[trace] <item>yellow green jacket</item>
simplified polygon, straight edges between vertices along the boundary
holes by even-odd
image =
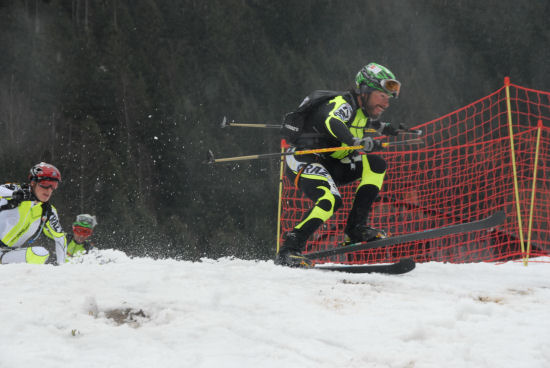
[[[72,257],[80,254],[84,254],[88,252],[89,250],[93,248],[93,244],[88,241],[83,241],[85,242],[81,244],[76,242],[73,236],[69,236],[67,250],[67,255],[68,257]]]

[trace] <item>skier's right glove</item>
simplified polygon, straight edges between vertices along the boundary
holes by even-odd
[[[368,153],[375,151],[378,151],[382,149],[382,144],[379,140],[375,140],[371,137],[366,137],[362,138],[355,138],[354,140],[354,144],[355,146],[359,145],[363,146],[363,148],[359,150]]]

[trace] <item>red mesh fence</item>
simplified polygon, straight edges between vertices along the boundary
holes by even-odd
[[[379,153],[387,160],[388,168],[379,199],[375,204],[369,225],[387,230],[391,236],[481,219],[499,210],[504,210],[507,214],[505,223],[493,229],[398,245],[382,249],[358,252],[333,257],[324,261],[348,263],[369,263],[392,262],[405,257],[412,257],[417,261],[444,261],[456,263],[486,261],[499,261],[548,255],[550,251],[549,228],[550,202],[550,93],[533,90],[510,84],[509,89],[513,133],[512,140],[509,131],[506,86],[486,97],[447,115],[413,128],[422,130],[425,146],[394,146]],[[307,252],[333,248],[343,242],[343,231],[352,203],[355,184],[340,188],[345,204],[308,241]],[[283,181],[281,221],[281,235],[293,228],[312,205],[285,177]],[[513,138],[515,172],[511,144]]]

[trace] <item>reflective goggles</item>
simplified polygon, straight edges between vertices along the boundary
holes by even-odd
[[[73,226],[73,233],[78,236],[83,237],[88,237],[92,235],[93,231],[93,229],[79,226]]]
[[[54,190],[58,188],[59,182],[58,180],[43,179],[38,181],[38,184],[41,188],[46,189],[54,189]]]
[[[384,79],[380,81],[379,82],[379,83],[382,89],[387,93],[393,97],[396,98],[398,97],[400,92],[401,84],[400,82],[394,79]]]

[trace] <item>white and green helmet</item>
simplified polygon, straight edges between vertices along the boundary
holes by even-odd
[[[374,90],[378,90],[384,92],[393,97],[398,97],[400,91],[401,83],[396,80],[395,76],[388,68],[376,63],[370,63],[363,67],[357,74],[355,79],[356,85],[361,92],[371,92]]]
[[[88,214],[81,214],[76,217],[76,221],[73,224],[73,226],[78,226],[92,229],[97,225],[97,221],[96,217]]]

